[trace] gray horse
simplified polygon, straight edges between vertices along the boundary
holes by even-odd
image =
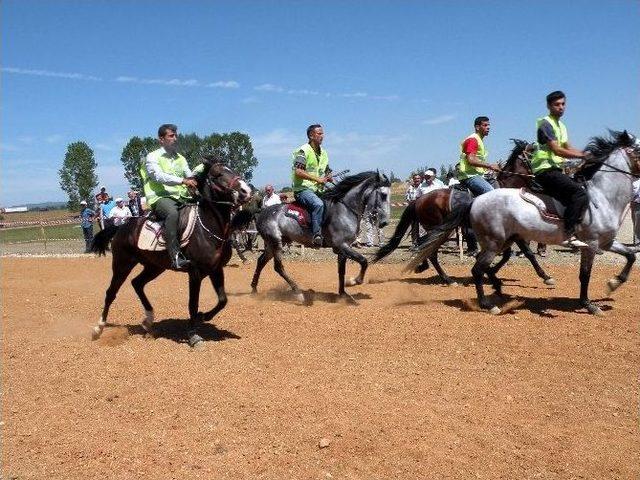
[[[349,286],[362,284],[368,264],[367,259],[351,247],[357,236],[361,219],[365,211],[373,212],[381,228],[388,224],[390,212],[390,182],[386,176],[378,172],[368,171],[347,177],[332,188],[326,191],[322,197],[325,204],[325,215],[322,228],[324,243],[323,247],[331,247],[338,256],[339,296],[346,296],[345,285]],[[274,269],[290,286],[299,301],[304,301],[304,296],[297,285],[285,272],[282,261],[282,252],[283,244],[297,242],[307,246],[313,245],[310,229],[300,225],[298,220],[287,214],[288,208],[287,204],[269,206],[261,211],[256,219],[257,229],[265,244],[264,252],[259,256],[251,285],[254,293],[256,292],[261,271],[272,257],[274,261]],[[360,272],[358,276],[345,282],[346,259],[355,260],[360,266]]]

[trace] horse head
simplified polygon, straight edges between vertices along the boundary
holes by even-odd
[[[202,164],[202,170],[200,175],[199,188],[201,194],[204,199],[213,202],[229,202],[235,205],[244,203],[250,199],[251,195],[251,189],[241,176],[225,164],[223,160],[213,155],[208,155],[203,157]]]
[[[620,140],[624,146],[624,150],[628,157],[630,161],[630,165],[632,173],[636,175],[640,174],[640,140],[635,136],[631,134],[624,130],[620,135]]]
[[[377,219],[378,224],[381,229],[389,223],[390,217],[390,203],[391,193],[390,191],[391,183],[388,177],[377,170],[375,177],[373,180],[371,190],[366,200],[366,209],[371,212]]]

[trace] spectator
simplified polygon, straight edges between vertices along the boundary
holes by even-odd
[[[282,192],[279,194],[280,202],[283,203],[289,203],[289,199],[286,193]]]
[[[109,213],[108,218],[112,219],[114,225],[119,226],[125,223],[132,215],[132,214],[128,207],[124,205],[124,201],[123,198],[117,198],[115,201],[115,207],[111,208]]]
[[[100,188],[100,192],[99,193],[95,195],[96,202],[99,204],[106,203],[109,199],[109,195],[106,191],[106,187],[105,186],[101,186]]]
[[[99,204],[96,210],[96,214],[98,218],[100,225],[101,229],[103,229],[110,224],[113,224],[109,217],[109,212],[110,214],[111,209],[115,207],[116,203],[110,196],[107,200]]]
[[[421,196],[429,192],[437,189],[446,188],[443,182],[436,178],[436,174],[435,170],[430,168],[424,172],[424,179],[419,188],[420,194],[417,196]]]
[[[141,216],[143,214],[143,210],[140,197],[138,192],[132,190],[128,192],[128,206],[132,216],[135,217]]]
[[[412,178],[411,183],[408,188],[405,195],[405,201],[410,202],[416,200],[419,196],[420,185],[422,181],[422,177],[418,174],[414,174]],[[420,227],[419,222],[416,217],[412,223],[411,230],[412,248],[417,247],[419,236],[419,231]]]
[[[282,203],[279,196],[274,193],[274,189],[272,185],[266,185],[265,190],[265,194],[262,200],[262,208],[264,208],[272,205],[276,205]]]
[[[83,200],[80,202],[81,208],[80,219],[81,217],[81,225],[85,242],[85,253],[91,253],[91,246],[93,239],[93,231],[94,211],[87,206],[87,202]]]
[[[459,164],[456,164],[455,171],[456,172],[449,172],[447,175],[447,186],[450,188],[455,185],[460,183],[460,182],[457,178],[457,177],[459,170]]]
[[[362,245],[368,247],[378,247],[386,242],[383,230],[379,228],[378,220],[376,214],[368,209],[366,209],[362,218],[360,232],[362,236],[364,232],[364,242],[361,235],[356,242],[356,245]]]

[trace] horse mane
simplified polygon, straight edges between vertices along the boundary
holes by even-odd
[[[515,164],[519,156],[523,153],[527,146],[528,142],[524,140],[512,138],[511,141],[513,141],[515,145],[510,155],[502,168],[504,170],[511,171],[515,171]]]
[[[328,189],[323,193],[323,198],[327,200],[338,201],[344,198],[344,196],[354,187],[366,181],[373,180],[380,173],[373,171],[367,171],[349,176],[340,181],[334,188]]]
[[[594,158],[583,168],[577,174],[586,180],[591,179],[595,173],[599,170],[603,163],[611,154],[615,149],[633,146],[633,137],[625,131],[619,131],[609,130],[609,137],[598,136],[591,138],[585,149],[586,152],[590,152]]]

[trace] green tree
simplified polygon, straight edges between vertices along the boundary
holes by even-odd
[[[79,141],[68,145],[62,167],[59,171],[61,189],[67,193],[69,199],[67,204],[68,208],[73,210],[78,209],[81,200],[88,200],[91,198],[93,189],[98,185],[98,181],[95,171],[97,167],[93,151],[85,142]]]
[[[211,153],[225,161],[228,166],[242,176],[247,181],[251,181],[253,174],[253,169],[257,166],[258,161],[254,154],[250,138],[246,133],[236,132],[222,134],[214,133],[204,138],[202,148],[204,152]]]
[[[142,185],[140,174],[140,167],[147,153],[158,148],[159,144],[158,140],[152,137],[141,138],[134,135],[123,149],[121,156],[121,161],[124,167],[124,174],[130,185],[135,191],[141,191]]]

